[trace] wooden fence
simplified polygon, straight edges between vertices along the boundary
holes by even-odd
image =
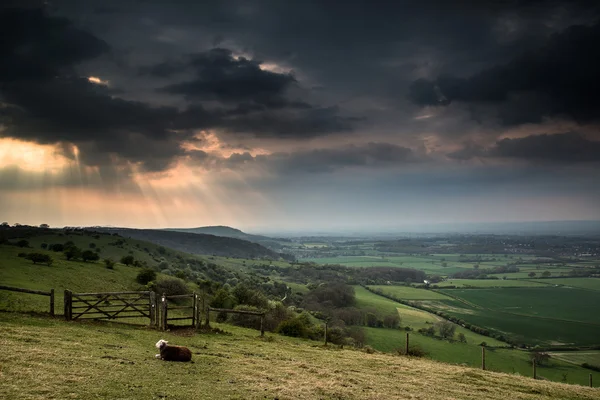
[[[247,311],[241,310],[227,309],[207,307],[205,326],[208,327],[210,326],[210,311],[217,312],[233,313],[240,314],[253,315],[260,316],[260,325],[261,337],[264,337],[264,322],[265,312]]]
[[[160,313],[159,328],[166,331],[169,327],[169,321],[175,321],[190,320],[190,326],[195,328],[197,323],[200,309],[199,307],[198,296],[195,292],[191,294],[179,295],[174,295],[168,296],[165,294],[162,295],[160,305]],[[178,299],[192,299],[192,305],[183,305],[169,304],[169,300],[175,300]],[[177,316],[169,317],[169,310],[189,310],[189,315]]]
[[[81,320],[85,319],[102,320],[109,320],[127,318],[149,318],[151,326],[155,326],[158,320],[157,315],[157,301],[155,292],[147,291],[111,292],[87,293],[74,293],[69,290],[65,290],[64,295],[64,315],[66,320]]]
[[[50,289],[50,291],[33,290],[13,287],[0,285],[0,290],[4,290],[24,293],[41,295],[50,297],[49,311],[50,315],[55,316],[54,307],[54,289]]]

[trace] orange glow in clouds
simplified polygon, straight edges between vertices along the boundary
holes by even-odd
[[[7,138],[4,138],[0,140],[0,168],[10,166],[17,166],[23,170],[35,172],[58,172],[69,165],[71,161],[59,153],[55,145],[44,145]]]

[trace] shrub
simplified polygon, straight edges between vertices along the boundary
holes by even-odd
[[[363,351],[369,354],[373,354],[377,351],[371,347],[372,346],[367,345],[363,347]]]
[[[157,276],[156,272],[153,270],[149,268],[144,268],[136,275],[136,280],[139,284],[146,285],[151,282],[156,280]]]
[[[46,249],[48,248],[48,244],[46,243],[42,243],[41,246],[42,249]]]
[[[308,337],[309,331],[311,327],[310,318],[304,313],[292,318],[284,321],[280,323],[275,332],[282,334],[286,336],[296,337],[300,337],[304,338]]]
[[[255,315],[241,314],[232,313],[230,318],[230,322],[234,325],[254,329],[260,329],[260,316]],[[247,305],[238,305],[233,309],[240,311],[248,311],[259,312],[258,308],[253,306]]]
[[[50,246],[50,250],[54,251],[55,252],[60,252],[64,251],[64,245],[60,243],[57,243]]]
[[[81,258],[86,262],[92,261],[96,261],[100,258],[98,254],[90,250],[86,250],[81,253]]]
[[[157,281],[153,286],[154,290],[159,294],[173,295],[177,295],[188,294],[189,290],[187,286],[184,281],[178,278],[162,278]]]
[[[416,357],[425,357],[428,353],[418,345],[411,345],[413,346],[409,346],[408,353],[407,355],[406,350],[405,348],[398,349],[397,351],[399,355],[406,355]]]
[[[445,339],[452,339],[454,336],[456,328],[456,325],[451,323],[452,322],[444,321],[439,321],[439,322],[435,324],[435,325],[438,330],[441,337]]]
[[[22,239],[17,242],[16,243],[17,246],[22,248],[29,247],[29,242],[26,240]]]
[[[123,256],[120,261],[123,264],[128,266],[133,264],[134,262],[135,261],[133,256],[129,255],[125,256]]]
[[[598,372],[600,372],[600,366],[594,365],[588,363],[584,363],[580,365],[583,366],[581,367],[588,369]]]
[[[383,326],[389,328],[397,328],[400,324],[401,321],[399,316],[397,312],[396,313],[390,314],[385,316],[383,320]]]
[[[23,257],[21,258],[27,257],[27,253],[21,252],[19,254],[18,252],[18,257]]]
[[[74,246],[68,246],[63,253],[64,254],[66,259],[69,260],[80,258],[82,257],[82,253],[80,249]]]
[[[460,332],[458,335],[458,341],[462,343],[466,343],[467,342],[466,335],[465,337],[464,333]]]
[[[104,259],[104,263],[106,268],[111,270],[114,269],[115,263],[116,262],[111,259]]]
[[[46,254],[36,253],[29,253],[25,258],[32,261],[34,264],[41,263],[51,266],[53,262],[53,260],[50,256]]]

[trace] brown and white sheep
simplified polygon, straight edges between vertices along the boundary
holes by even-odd
[[[159,350],[161,354],[156,354],[156,358],[166,361],[175,361],[186,362],[191,361],[192,355],[191,351],[188,348],[181,346],[168,345],[168,341],[160,339],[156,344],[156,346]]]

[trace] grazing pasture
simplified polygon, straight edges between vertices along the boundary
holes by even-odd
[[[369,286],[369,288],[376,290],[380,290],[384,294],[393,296],[400,299],[407,300],[440,300],[451,299],[443,294],[430,290],[417,288],[406,286],[378,285]]]
[[[600,291],[600,278],[557,278],[555,279],[550,279],[536,280],[536,282],[544,283],[554,285],[563,285],[571,287],[587,289]]]
[[[107,323],[68,323],[58,320],[8,313],[0,313],[0,345],[4,348],[20,348],[18,352],[2,351],[0,355],[2,378],[0,382],[0,398],[13,399],[81,398],[130,399],[187,399],[196,398],[219,399],[324,399],[368,399],[379,398],[392,399],[419,398],[427,400],[454,398],[470,398],[498,400],[509,398],[552,399],[578,399],[590,400],[598,398],[598,389],[530,379],[522,376],[490,372],[419,359],[382,354],[367,354],[361,351],[316,345],[312,342],[276,336],[259,339],[255,331],[228,326],[220,326],[232,334],[197,334],[192,336],[174,332],[159,332]],[[155,359],[155,342],[161,338],[192,349],[194,363],[172,363]],[[575,373],[568,372],[567,382],[584,384]]]

